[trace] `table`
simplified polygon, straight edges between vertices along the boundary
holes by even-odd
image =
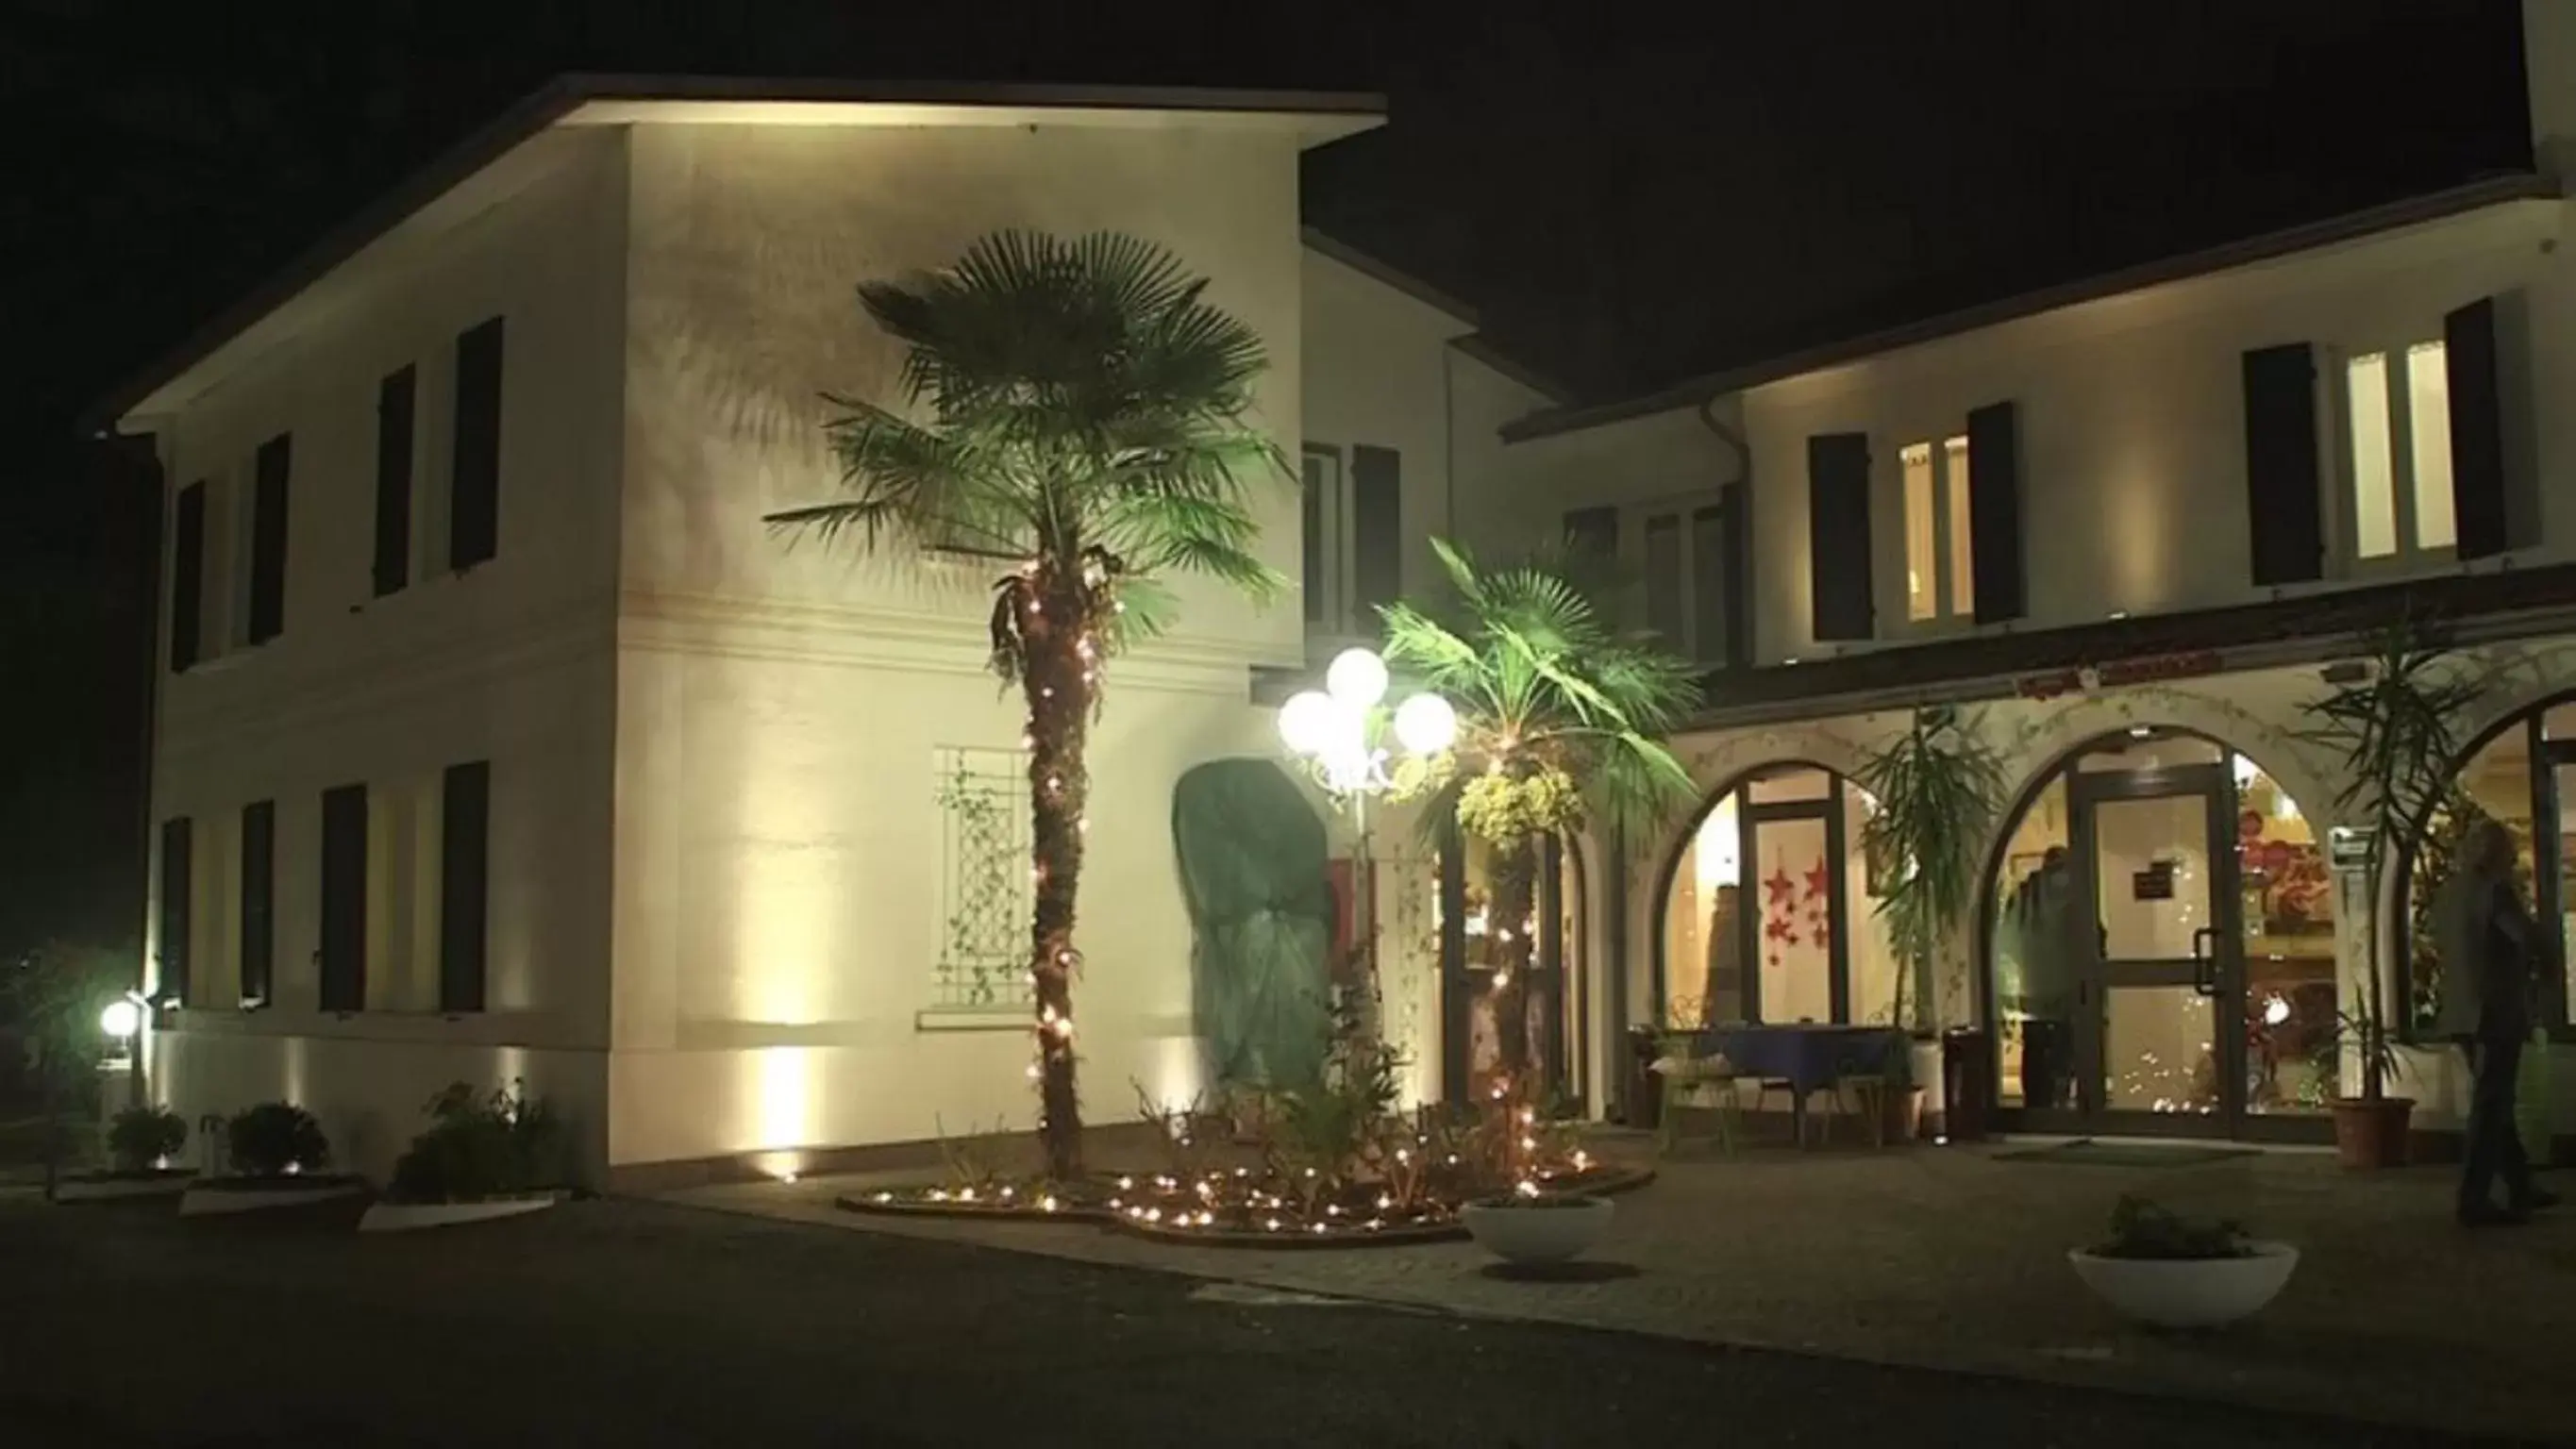
[[[1723,1055],[1738,1076],[1789,1081],[1793,1092],[1793,1124],[1799,1148],[1806,1147],[1807,1100],[1811,1093],[1836,1084],[1847,1075],[1885,1074],[1895,1052],[1908,1049],[1907,1034],[1897,1028],[1823,1023],[1747,1024],[1704,1028],[1696,1034],[1701,1053]]]

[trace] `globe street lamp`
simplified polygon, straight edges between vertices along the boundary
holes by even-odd
[[[1370,846],[1369,798],[1395,787],[1389,737],[1397,751],[1425,763],[1450,749],[1458,732],[1455,711],[1445,698],[1427,691],[1411,695],[1390,709],[1385,707],[1390,675],[1381,657],[1365,647],[1353,647],[1336,656],[1326,671],[1326,689],[1302,691],[1288,700],[1279,712],[1278,727],[1283,744],[1295,755],[1306,760],[1320,786],[1352,816],[1354,924],[1368,973],[1365,1032],[1376,1035],[1376,902]]]

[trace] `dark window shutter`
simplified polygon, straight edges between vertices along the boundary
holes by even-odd
[[[182,488],[175,499],[171,575],[171,613],[170,666],[174,673],[186,670],[202,658],[201,646],[206,502],[207,485],[201,481]]]
[[[2461,560],[2493,556],[2511,546],[2497,350],[2497,322],[2494,301],[2488,297],[2445,315],[2444,329],[2457,555]]]
[[[184,1003],[189,991],[193,883],[192,823],[189,817],[174,817],[162,823],[159,892],[158,970],[155,982],[156,999],[171,1003]]]
[[[265,1002],[271,993],[274,942],[273,909],[274,803],[261,800],[244,807],[241,817],[239,992],[243,1003]]]
[[[1687,653],[1688,645],[1684,609],[1682,535],[1679,514],[1651,515],[1644,523],[1643,538],[1647,627],[1661,638],[1674,653]]]
[[[1400,455],[1396,450],[1357,444],[1351,454],[1355,594],[1363,628],[1375,629],[1373,606],[1392,603],[1401,598],[1403,538],[1401,499]]]
[[[416,381],[416,368],[408,365],[381,380],[379,389],[374,528],[373,592],[379,597],[400,590],[408,583]]]
[[[2251,530],[2252,580],[2259,587],[2317,580],[2323,576],[2324,545],[2314,357],[2310,344],[2300,343],[2248,351],[2242,357],[2246,440],[2247,498]]]
[[[1808,440],[1811,547],[1811,602],[1814,637],[1820,641],[1859,640],[1872,636],[1874,615],[1869,514],[1869,447],[1865,433],[1813,435]]]
[[[319,1008],[325,1011],[354,1012],[364,1009],[366,979],[368,793],[363,783],[326,789],[322,797],[322,833]]]
[[[1596,561],[1615,560],[1618,552],[1619,514],[1616,506],[1594,506],[1565,511],[1561,519],[1565,545],[1569,554],[1583,556]]]
[[[1327,598],[1329,585],[1325,576],[1326,540],[1325,494],[1338,467],[1337,455],[1309,448],[1302,458],[1301,475],[1302,503],[1302,575],[1305,621],[1310,624],[1323,624],[1335,601]]]
[[[503,318],[493,317],[459,335],[455,356],[454,457],[451,496],[449,566],[461,571],[496,555],[503,361]]]
[[[485,1006],[488,862],[489,762],[473,762],[449,767],[444,773],[440,931],[440,1008],[444,1013],[480,1012]]]
[[[282,633],[286,588],[289,488],[292,452],[291,435],[282,433],[264,443],[256,454],[251,549],[251,571],[247,640],[255,645]]]
[[[1732,666],[1742,662],[1736,529],[1733,515],[1737,485],[1729,484],[1719,504],[1694,510],[1691,521],[1691,546],[1693,657],[1698,661]]]
[[[1970,544],[1974,615],[1979,624],[2015,619],[2027,613],[2016,404],[2003,402],[1972,410],[1968,415]]]

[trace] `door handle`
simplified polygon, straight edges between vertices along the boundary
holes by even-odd
[[[2219,993],[2214,945],[2217,932],[2215,926],[2205,926],[2194,930],[2192,937],[2192,956],[2194,967],[2194,988],[2203,997],[2216,997]]]

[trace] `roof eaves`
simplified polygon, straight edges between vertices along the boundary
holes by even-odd
[[[2513,173],[2168,258],[2028,292],[1705,375],[1627,399],[1530,415],[1501,429],[1505,442],[1520,442],[1697,405],[1713,397],[1807,374],[1863,358],[2066,307],[2517,201],[2562,199],[2556,180],[2537,174]]]

